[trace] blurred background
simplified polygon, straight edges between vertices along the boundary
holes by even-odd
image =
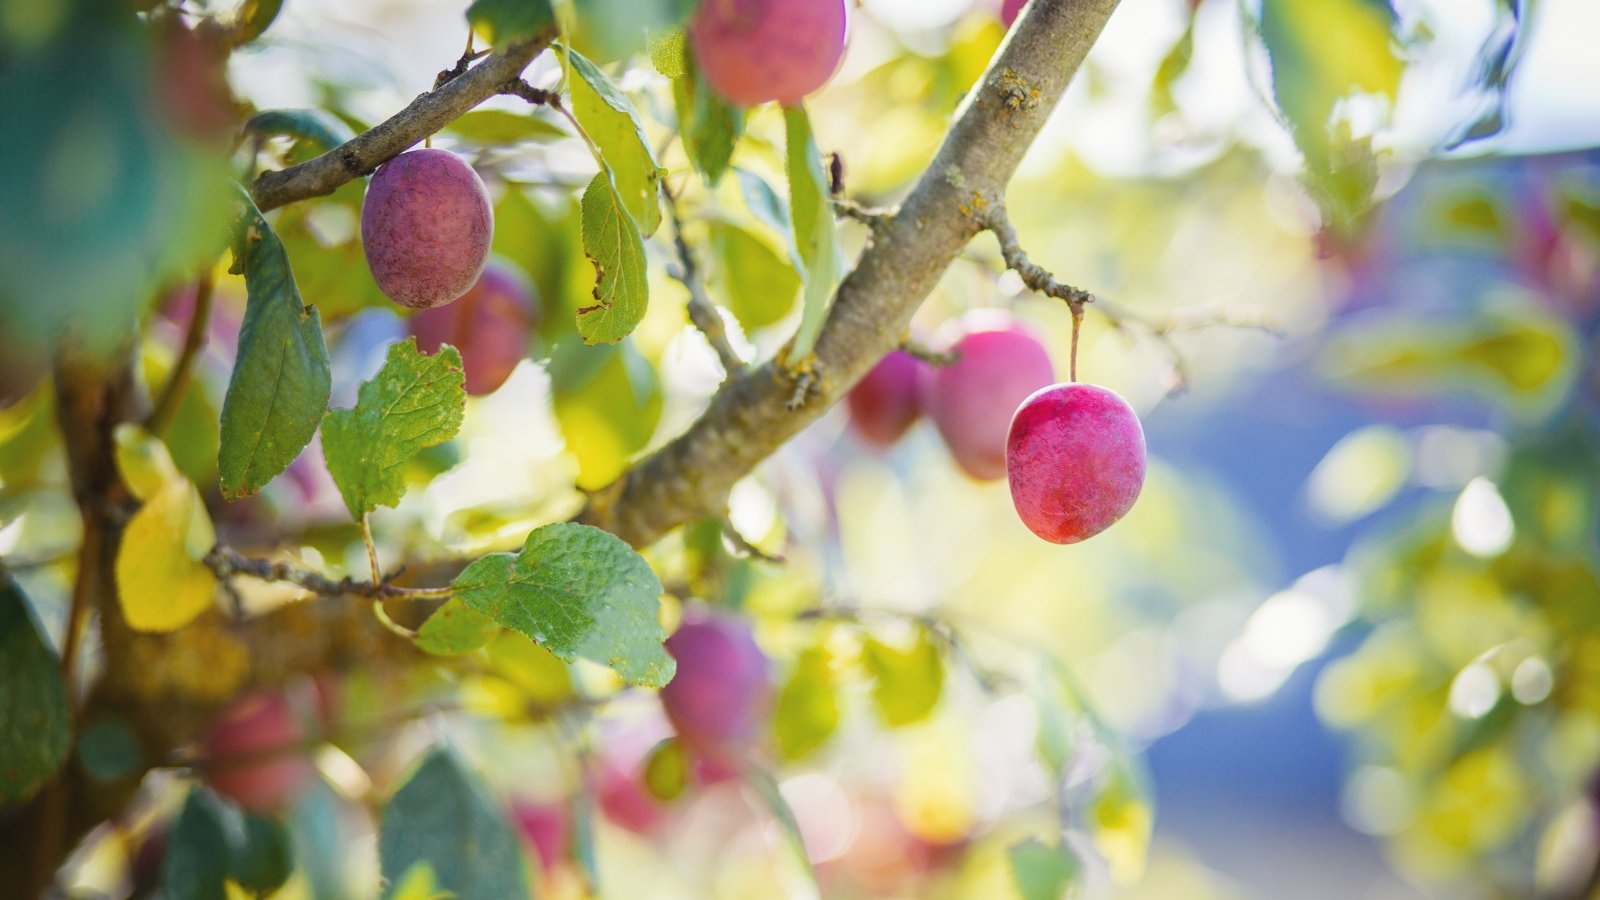
[[[827,692],[840,724],[808,745],[803,722],[773,786],[793,809],[824,896],[1004,896],[1008,846],[1049,830],[1053,802],[1073,808],[1068,837],[1090,889],[1128,898],[1587,897],[1600,877],[1600,6],[1588,0],[1126,0],[1011,186],[1008,203],[1022,241],[1036,262],[1094,294],[1078,362],[1080,378],[1115,388],[1144,420],[1151,473],[1138,505],[1122,524],[1083,546],[1038,541],[1016,519],[1004,484],[976,484],[957,472],[930,424],[885,453],[866,448],[832,412],[740,485],[731,519],[756,544],[787,562],[731,560],[717,533],[677,535],[651,552],[666,582],[721,597],[757,622],[757,637],[786,672],[860,665],[863,634],[900,646],[930,616],[956,633],[941,697],[925,722],[887,732],[870,714],[870,682],[787,680],[785,690]],[[576,196],[593,165],[561,126],[508,97],[441,133],[437,144],[466,154],[496,196],[496,249],[537,283],[545,308],[540,347],[509,383],[470,405],[463,436],[430,459],[440,475],[380,523],[383,538],[415,556],[490,547],[568,513],[593,489],[691,422],[721,380],[704,338],[685,325],[682,287],[653,267],[649,317],[629,341],[606,349],[579,346],[566,310],[585,298],[591,271],[577,244]],[[997,4],[971,0],[861,0],[842,70],[808,105],[822,151],[843,158],[847,195],[890,206],[921,173],[963,95],[1005,35]],[[389,115],[430,85],[467,39],[460,3],[353,0],[335,6],[291,0],[263,39],[234,55],[226,72],[234,97],[255,108],[321,107],[356,129]],[[597,858],[612,896],[769,896],[774,882],[796,888],[781,836],[744,793],[714,786],[669,808],[634,789],[601,787]],[[770,356],[794,330],[797,281],[747,193],[763,180],[780,186],[782,121],[776,109],[755,110],[735,161],[741,176],[686,196],[690,238],[707,249],[712,287],[746,351]],[[350,404],[405,323],[376,291],[355,236],[360,185],[274,218],[306,297],[327,320],[337,407]],[[45,557],[71,544],[74,514],[48,434],[49,394],[22,375],[0,413],[0,553]],[[374,781],[392,778],[443,727],[514,798],[531,836],[572,780],[562,735],[445,717],[397,730],[370,756],[354,753]],[[273,534],[307,558],[362,571],[316,446],[262,497],[218,518],[236,541]],[[1065,373],[1071,318],[1064,306],[1029,294],[980,235],[917,316],[928,335],[953,316],[977,307],[1008,307],[1043,334]],[[181,469],[213,485],[218,407],[243,306],[242,283],[218,280],[219,311],[198,383],[169,440]],[[322,761],[329,786],[296,813],[302,832],[334,834],[358,849],[320,883],[357,884],[373,844],[342,763]],[[590,740],[621,773],[669,732],[651,698],[629,697],[598,713]],[[14,223],[1,232],[8,362],[27,368],[18,299],[39,281]],[[154,379],[182,341],[182,293],[155,292],[145,363]],[[639,107],[648,133],[665,138],[671,93],[646,64],[612,70]],[[505,682],[536,694],[554,677],[529,660],[522,682],[503,673],[449,684],[477,712],[504,701]],[[60,621],[66,572],[41,564],[23,574],[45,621]],[[352,676],[342,702],[353,719],[413,689]],[[559,852],[545,853],[545,890],[573,896],[576,880]],[[123,277],[113,254],[46,299]],[[794,627],[820,605],[861,611],[839,627]],[[1305,110],[1336,118],[1329,140],[1306,140]],[[177,184],[187,164],[159,146],[155,171]],[[85,885],[115,867],[91,847],[81,862]],[[168,219],[106,223],[120,241]],[[0,160],[33,159],[0,129]],[[3,3],[14,38],[28,3]],[[529,80],[551,84],[557,76],[547,55]]]

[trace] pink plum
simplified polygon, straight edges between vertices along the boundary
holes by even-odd
[[[763,725],[772,694],[767,659],[756,644],[746,621],[735,616],[692,608],[687,610],[681,626],[664,644],[677,661],[677,675],[659,692],[664,711],[681,739],[694,751],[710,756],[733,755],[753,741]]]
[[[1053,543],[1070,544],[1085,540],[1108,528],[1132,508],[1141,490],[1146,470],[1146,451],[1142,427],[1135,413],[1121,397],[1106,388],[1078,383],[1053,384],[1032,394],[1016,412],[1010,428],[1006,459],[1012,497],[1020,519],[1038,536]]]
[[[423,148],[401,153],[377,169],[368,184],[361,216],[361,235],[369,267],[377,284],[390,298],[407,307],[425,308],[445,305],[465,294],[479,278],[487,262],[493,231],[493,213],[486,187],[471,167],[461,157],[443,149]]]
[[[1013,24],[1026,4],[1027,0],[1003,0],[1000,12],[1000,17],[1003,24],[1008,28]]]
[[[625,829],[641,835],[651,835],[669,818],[670,809],[668,805],[651,794],[644,782],[641,759],[629,763],[615,757],[608,757],[601,761],[595,781],[595,795],[599,806],[609,820]]]
[[[699,66],[711,86],[729,102],[750,107],[773,100],[793,105],[821,87],[833,75],[843,55],[846,33],[846,0],[703,0],[688,29]]]
[[[914,423],[921,413],[918,397],[918,384],[923,363],[904,351],[896,349],[883,358],[846,396],[846,405],[854,431],[867,443],[880,449],[896,443]]]
[[[927,368],[922,383],[923,409],[934,422],[958,465],[976,480],[995,480],[1006,476],[1006,434],[1017,406],[1034,391],[1054,381],[1054,370],[1047,351],[1032,331],[1010,314],[999,310],[974,310],[942,328],[940,344],[959,357],[952,365]]]
[[[423,353],[434,354],[445,342],[456,347],[463,356],[466,392],[476,397],[489,394],[503,385],[519,361],[527,355],[530,333],[535,326],[535,304],[531,282],[508,263],[493,259],[472,288],[453,303],[420,311],[409,320],[409,329]]]
[[[227,707],[213,724],[204,741],[204,749],[208,762],[204,772],[207,783],[219,794],[232,799],[242,807],[253,812],[268,813],[283,811],[312,780],[314,771],[303,746],[306,735],[283,691],[263,691],[243,697]]]
[[[570,844],[570,832],[567,812],[564,805],[559,803],[538,803],[527,801],[518,801],[513,804],[513,818],[525,838],[537,852],[543,871],[548,873],[566,858]]]

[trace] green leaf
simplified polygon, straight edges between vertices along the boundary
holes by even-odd
[[[432,869],[436,888],[451,891],[461,900],[497,900],[530,895],[518,840],[497,802],[456,751],[446,746],[432,749],[384,809],[379,839],[381,874],[391,888],[384,896],[395,897],[415,866],[426,863]]]
[[[784,318],[792,309],[801,285],[797,270],[764,240],[737,225],[722,221],[714,221],[711,227],[712,249],[717,264],[714,270],[712,286],[747,332],[776,323]]]
[[[500,629],[499,625],[491,618],[466,606],[459,597],[452,597],[430,615],[418,631],[417,646],[427,653],[442,656],[460,656],[481,648],[491,640]]]
[[[352,516],[356,519],[380,505],[395,506],[405,491],[405,466],[418,452],[452,439],[461,427],[465,403],[464,375],[459,351],[447,344],[431,356],[418,351],[414,337],[391,345],[384,365],[375,377],[361,386],[355,409],[329,411],[323,426],[322,446],[328,468]]]
[[[309,108],[265,110],[249,118],[243,127],[244,133],[258,137],[287,136],[310,145],[319,153],[328,151],[354,137],[354,131],[339,118],[321,109]]]
[[[693,65],[687,65],[685,74],[673,80],[674,99],[685,153],[710,186],[716,185],[729,166],[735,146],[744,132],[746,119],[744,110],[727,103],[705,81],[703,75]]]
[[[492,146],[499,146],[525,141],[541,141],[569,137],[571,132],[548,119],[531,113],[492,109],[477,109],[468,112],[445,127],[445,130],[473,143]]]
[[[582,238],[585,255],[592,261],[595,270],[594,305],[579,308],[577,315],[578,330],[585,343],[615,343],[630,333],[643,318],[648,302],[648,288],[643,240],[631,216],[627,213],[607,171],[601,171],[587,187],[582,198]]]
[[[226,884],[230,876],[232,856],[245,842],[243,818],[238,810],[204,787],[193,788],[168,836],[162,867],[163,889],[169,900],[226,900]]]
[[[689,72],[689,58],[685,31],[681,28],[674,27],[652,31],[647,37],[646,46],[652,64],[659,74],[668,78],[682,77]]]
[[[286,828],[275,820],[247,813],[243,817],[243,840],[233,850],[230,857],[230,874],[233,880],[241,886],[260,895],[270,894],[285,884],[294,868],[290,837]]]
[[[283,0],[246,0],[240,6],[235,16],[236,28],[235,43],[241,45],[255,40],[271,25],[281,10]]]
[[[217,585],[215,574],[202,560],[216,544],[215,532],[203,500],[192,483],[180,477],[167,482],[141,505],[126,525],[117,554],[115,570],[118,597],[127,626],[137,631],[168,632],[184,626],[212,606]]]
[[[453,900],[456,895],[452,892],[440,889],[432,867],[426,862],[417,862],[396,882],[395,890],[389,895],[391,900]]]
[[[311,782],[298,798],[288,815],[287,823],[290,833],[293,857],[314,898],[345,896],[346,890],[344,883],[345,847],[351,839],[340,796],[321,778]]]
[[[1078,872],[1078,861],[1067,846],[1050,847],[1034,837],[1007,848],[1007,853],[1012,873],[1022,900],[1059,900],[1066,895]]]
[[[944,665],[940,649],[926,630],[919,630],[915,641],[909,648],[903,649],[886,644],[874,638],[869,638],[864,645],[864,662],[874,678],[873,699],[881,717],[889,727],[899,727],[926,719],[937,704],[941,694],[944,677]]]
[[[632,104],[595,64],[574,50],[569,52],[574,79],[570,83],[572,110],[584,129],[599,148],[605,164],[613,174],[616,191],[642,235],[648,237],[659,227],[661,220],[659,185],[662,172],[645,137],[642,124]]]
[[[222,496],[231,501],[250,496],[287,468],[311,439],[325,411],[331,391],[329,362],[317,310],[302,303],[281,242],[242,189],[245,216],[234,241],[235,267],[244,273],[248,296],[236,361],[223,405],[219,465]]]
[[[679,740],[674,737],[668,737],[657,743],[646,756],[643,768],[643,781],[648,792],[659,800],[670,801],[680,796],[687,787],[690,775],[688,755]]]
[[[556,26],[556,19],[549,0],[475,0],[467,10],[467,18],[473,29],[491,43],[497,50],[511,43],[548,30],[553,33]]]
[[[833,294],[842,276],[842,258],[831,201],[830,185],[812,134],[804,107],[784,107],[786,134],[786,166],[789,183],[795,245],[804,266],[802,319],[789,352],[790,364],[799,364],[811,353],[831,305]]]
[[[59,663],[33,619],[23,592],[7,577],[0,573],[0,684],[0,806],[21,802],[33,796],[47,780],[57,772],[66,759],[70,741],[70,714]]]
[[[799,260],[798,249],[794,247],[790,214],[786,203],[765,179],[753,172],[746,169],[735,167],[745,205],[755,217],[778,235],[785,239],[798,268],[803,267]]]
[[[774,729],[780,755],[786,760],[796,760],[806,756],[823,746],[837,730],[840,720],[838,692],[830,655],[825,647],[819,645],[808,648],[799,655],[794,668],[779,694],[774,714]]]
[[[471,563],[451,585],[466,605],[527,636],[567,662],[578,656],[609,666],[630,683],[658,687],[668,683],[675,671],[675,662],[662,646],[665,636],[657,615],[662,586],[645,560],[622,540],[598,528],[568,523],[555,523],[533,530],[519,554],[495,553]]]

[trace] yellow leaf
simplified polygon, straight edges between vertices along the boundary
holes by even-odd
[[[123,481],[138,500],[146,501],[168,484],[181,479],[168,450],[161,440],[139,425],[132,423],[121,423],[114,430],[116,464]]]
[[[211,605],[217,582],[211,570],[200,561],[215,543],[215,532],[196,488],[186,480],[177,477],[152,494],[127,524],[116,565],[116,580],[123,611],[130,628],[142,631],[172,631],[186,624]]]

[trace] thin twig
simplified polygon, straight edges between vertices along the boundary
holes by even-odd
[[[332,597],[354,596],[367,598],[436,599],[452,596],[452,588],[414,588],[394,585],[387,578],[376,581],[357,581],[347,576],[336,580],[321,573],[284,561],[247,557],[230,547],[218,544],[202,560],[220,580],[225,581],[235,575],[247,575],[263,581],[290,583],[319,596]]]
[[[724,319],[706,292],[695,255],[685,239],[677,199],[671,190],[663,182],[662,190],[673,231],[673,240],[679,262],[676,267],[668,266],[668,273],[683,284],[689,294],[687,310],[691,322],[700,330],[716,353],[728,377],[735,376],[743,372],[746,364],[730,343]]]
[[[724,535],[739,555],[774,564],[784,564],[787,560],[780,554],[769,553],[757,546],[744,536],[733,524],[730,519],[724,518],[722,524],[722,530]]]
[[[835,197],[832,202],[837,215],[858,221],[875,230],[887,224],[894,214],[893,210],[870,207],[845,197]]]
[[[210,266],[196,281],[193,308],[183,346],[168,375],[145,425],[150,432],[159,437],[171,423],[185,394],[193,379],[193,371],[199,355],[205,344],[213,308],[214,278]]]
[[[79,562],[70,602],[63,640],[61,663],[63,678],[67,688],[69,707],[76,712],[78,705],[75,699],[76,667],[78,650],[82,640],[83,624],[94,594],[96,574],[100,568],[101,543],[102,535],[98,529],[86,529],[79,550]]]
[[[939,351],[908,336],[900,342],[899,349],[911,356],[934,367],[943,367],[952,365],[960,359],[960,352],[955,350]]]

